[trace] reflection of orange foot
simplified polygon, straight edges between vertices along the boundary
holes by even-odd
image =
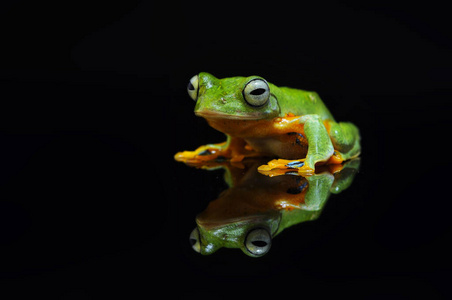
[[[265,174],[269,176],[274,176],[279,175],[292,171],[296,171],[299,175],[306,176],[312,175],[314,173],[314,169],[311,168],[305,164],[305,159],[294,160],[278,159],[274,159],[266,164],[259,167],[258,170],[260,173]]]
[[[259,173],[260,173],[269,177],[273,177],[283,175],[299,175],[297,171],[298,170],[294,170],[280,169],[270,169],[266,168],[267,166],[268,165],[263,165],[258,168]]]

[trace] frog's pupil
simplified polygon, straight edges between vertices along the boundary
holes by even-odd
[[[190,81],[188,85],[188,90],[194,91],[195,89],[192,83]]]
[[[264,93],[265,93],[266,90],[263,88],[258,88],[250,92],[251,95],[260,95]]]
[[[191,238],[190,241],[191,246],[195,245],[197,241],[195,240],[197,239]]]
[[[255,246],[260,247],[264,247],[268,244],[264,241],[254,241],[251,243]]]

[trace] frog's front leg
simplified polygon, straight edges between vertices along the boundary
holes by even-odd
[[[218,159],[228,159],[232,162],[240,162],[243,158],[248,156],[252,156],[253,152],[246,148],[246,143],[243,139],[232,137],[227,134],[227,139],[225,142],[216,144],[208,144],[200,147],[193,151],[185,151],[179,152],[174,156],[175,160],[187,163],[191,163],[195,164]]]
[[[308,149],[306,157],[295,160],[289,160],[279,159],[271,161],[266,165],[260,167],[259,170],[264,172],[272,169],[285,168],[296,168],[301,175],[310,175],[314,174],[315,167],[316,163],[325,162],[333,156],[334,148],[324,123],[318,115],[305,115],[292,118],[285,118],[283,122],[276,123],[275,126],[282,131],[293,131],[294,129],[301,131],[308,141]],[[299,125],[298,129],[296,125]]]
[[[308,141],[308,152],[304,164],[299,171],[308,173],[313,173],[316,163],[323,162],[327,161],[334,153],[334,148],[329,135],[321,118],[317,115],[308,115],[300,117],[300,123],[304,123],[304,132]]]

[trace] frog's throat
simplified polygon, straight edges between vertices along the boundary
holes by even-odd
[[[204,110],[200,111],[195,111],[195,115],[202,117],[206,119],[218,119],[239,120],[258,120],[262,119],[262,115],[258,113],[254,114],[227,114],[219,112]]]

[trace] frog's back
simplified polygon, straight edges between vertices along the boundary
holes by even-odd
[[[281,109],[280,115],[283,116],[288,113],[292,113],[298,116],[303,115],[312,114],[316,114],[320,116],[324,120],[328,119],[334,121],[334,118],[328,109],[319,96],[316,92],[302,90],[286,87],[277,87],[272,84],[271,90],[277,98]]]

